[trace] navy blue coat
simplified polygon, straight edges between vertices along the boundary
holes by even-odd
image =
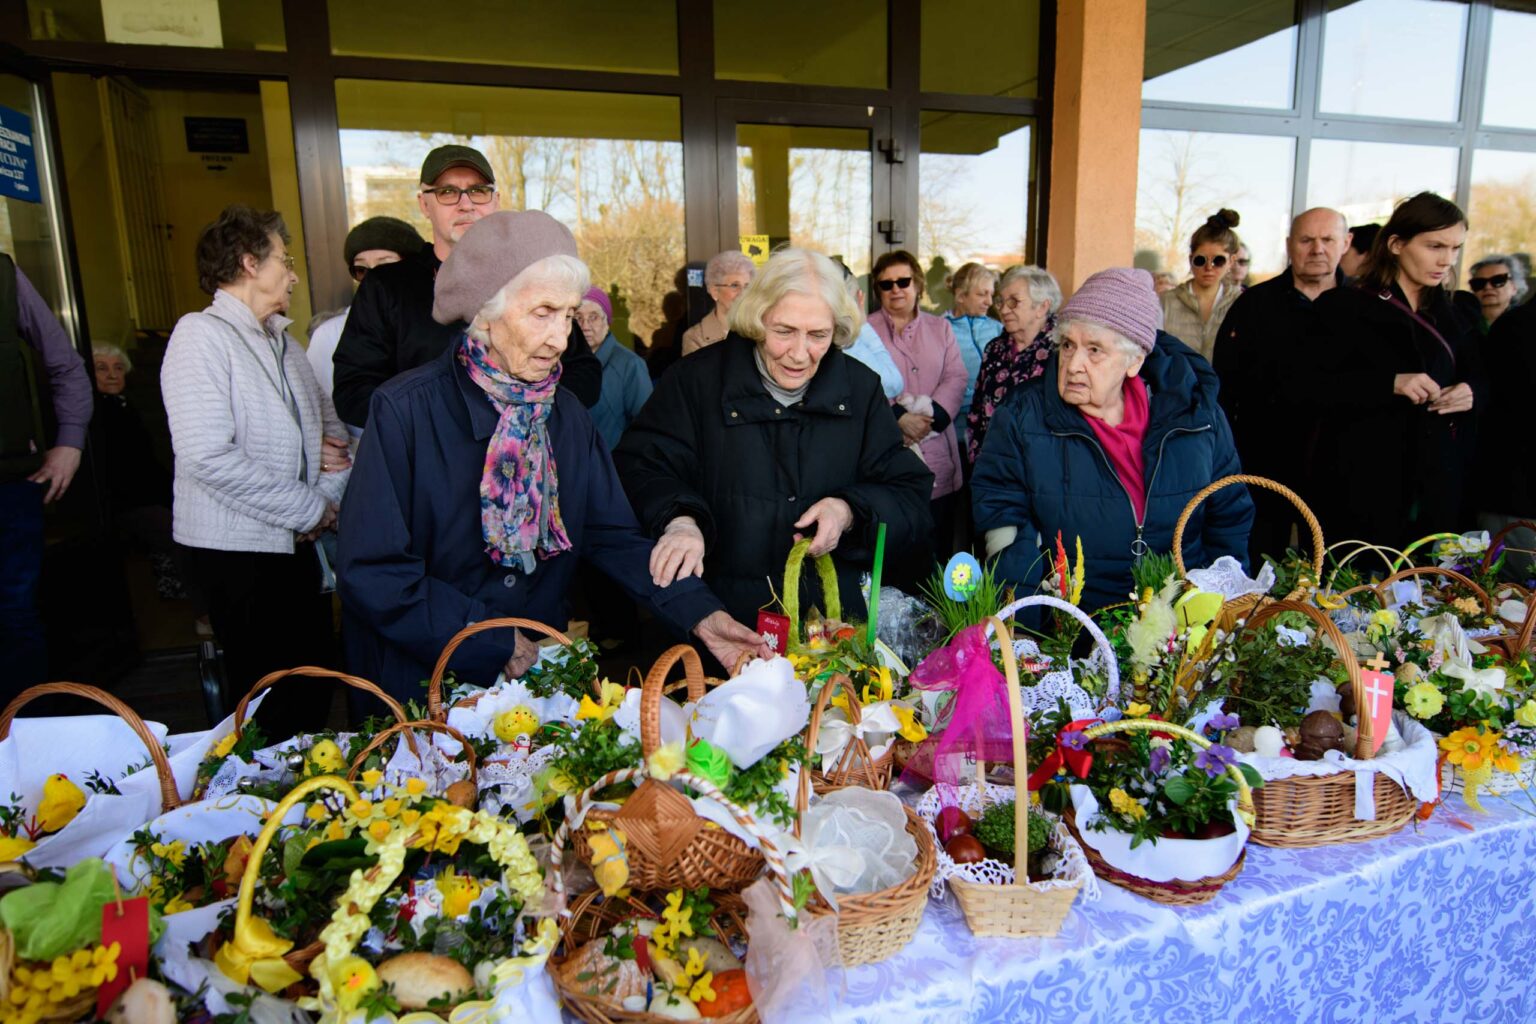
[[[977,461],[972,480],[975,521],[980,532],[1011,526],[1019,530],[1015,542],[999,554],[998,571],[1023,594],[1035,592],[1046,564],[1034,542],[1036,532],[1052,550],[1059,530],[1071,558],[1075,536],[1081,536],[1085,555],[1086,583],[1081,605],[1087,611],[1126,599],[1132,587],[1133,547],[1139,537],[1153,553],[1171,551],[1174,524],[1190,498],[1210,482],[1241,470],[1229,426],[1217,400],[1218,379],[1208,363],[1177,339],[1161,332],[1140,373],[1150,393],[1149,422],[1144,444],[1147,503],[1144,522],[1137,524],[1130,498],[1082,413],[1062,400],[1057,389],[1057,356],[1053,353],[1042,376],[1018,389],[996,414]],[[1194,514],[1182,540],[1186,565],[1199,568],[1226,554],[1245,563],[1254,507],[1245,487],[1232,486],[1215,493]]]
[[[648,564],[652,543],[642,536],[604,444],[578,398],[559,388],[548,424],[557,472],[560,509],[573,550],[537,563],[531,575],[493,564],[485,552],[480,522],[479,489],[487,445],[499,416],[456,359],[454,344],[442,356],[383,385],[375,392],[340,517],[337,573],[349,669],[401,699],[417,696],[444,644],[464,625],[492,617],[521,616],[562,628],[567,621],[566,592],[580,558],[588,560],[634,598],[648,603],[662,620],[684,632],[722,605],[698,579],[686,579],[662,590],[651,583]],[[510,631],[492,631],[462,645],[450,667],[463,679],[488,685],[509,656],[513,640]]]

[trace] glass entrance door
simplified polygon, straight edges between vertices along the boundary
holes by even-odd
[[[761,264],[774,249],[787,245],[809,247],[841,260],[857,275],[867,275],[876,253],[903,241],[900,227],[891,221],[892,167],[888,109],[807,104],[792,106],[723,100],[720,106],[720,188],[722,248],[739,248]]]

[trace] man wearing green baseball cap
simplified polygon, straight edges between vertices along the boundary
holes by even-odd
[[[398,262],[370,270],[356,293],[334,357],[334,401],[342,421],[359,428],[366,424],[370,399],[377,387],[400,373],[426,363],[440,355],[464,328],[464,323],[439,324],[431,318],[434,283],[439,268],[467,229],[483,217],[498,211],[500,198],[491,166],[483,154],[467,145],[445,145],[428,152],[421,169],[418,206],[432,229],[432,241]],[[579,327],[573,324],[563,363],[561,384],[590,408],[600,396],[602,369]]]

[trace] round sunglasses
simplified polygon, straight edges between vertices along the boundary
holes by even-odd
[[[1203,255],[1195,255],[1191,257],[1191,265],[1196,268],[1202,268],[1206,266],[1208,262],[1213,267],[1219,269],[1226,266],[1229,258],[1225,255],[1219,255],[1209,258]]]

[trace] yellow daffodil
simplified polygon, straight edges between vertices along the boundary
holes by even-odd
[[[1108,795],[1111,807],[1117,812],[1139,821],[1146,816],[1146,809],[1141,804],[1120,788],[1112,788]]]
[[[372,816],[373,808],[372,802],[365,799],[355,801],[347,807],[348,814],[357,819],[366,819]]]
[[[323,803],[316,801],[308,806],[305,812],[305,817],[310,820],[317,822],[326,820],[330,816],[329,811]]]
[[[1440,713],[1444,706],[1444,696],[1435,686],[1425,680],[1412,685],[1404,694],[1403,701],[1404,709],[1412,716],[1421,720],[1430,718]]]
[[[1129,718],[1138,718],[1145,717],[1151,712],[1151,708],[1149,704],[1133,701],[1126,706],[1124,710],[1125,716]]]
[[[396,797],[386,798],[380,805],[378,809],[383,816],[387,818],[395,818],[399,816],[403,805],[401,800]]]
[[[1493,735],[1481,732],[1476,726],[1468,726],[1457,730],[1439,741],[1439,746],[1447,752],[1447,761],[1470,772],[1476,771],[1482,767],[1485,761],[1491,761],[1495,743]]]
[[[418,777],[413,777],[407,780],[405,787],[408,794],[414,797],[423,795],[426,791],[427,785],[425,781]]]
[[[647,765],[650,775],[657,780],[665,782],[678,772],[686,769],[687,761],[685,749],[681,740],[674,740],[659,747],[648,756]]]
[[[928,733],[925,727],[918,717],[917,710],[911,706],[898,702],[891,703],[891,709],[900,724],[899,734],[902,738],[917,744],[927,738]]]
[[[369,836],[377,842],[382,842],[388,837],[392,830],[388,821],[382,820],[377,820],[370,823],[367,830]]]
[[[371,790],[377,788],[382,784],[383,774],[381,770],[377,769],[368,769],[362,773],[361,777],[364,787]]]

